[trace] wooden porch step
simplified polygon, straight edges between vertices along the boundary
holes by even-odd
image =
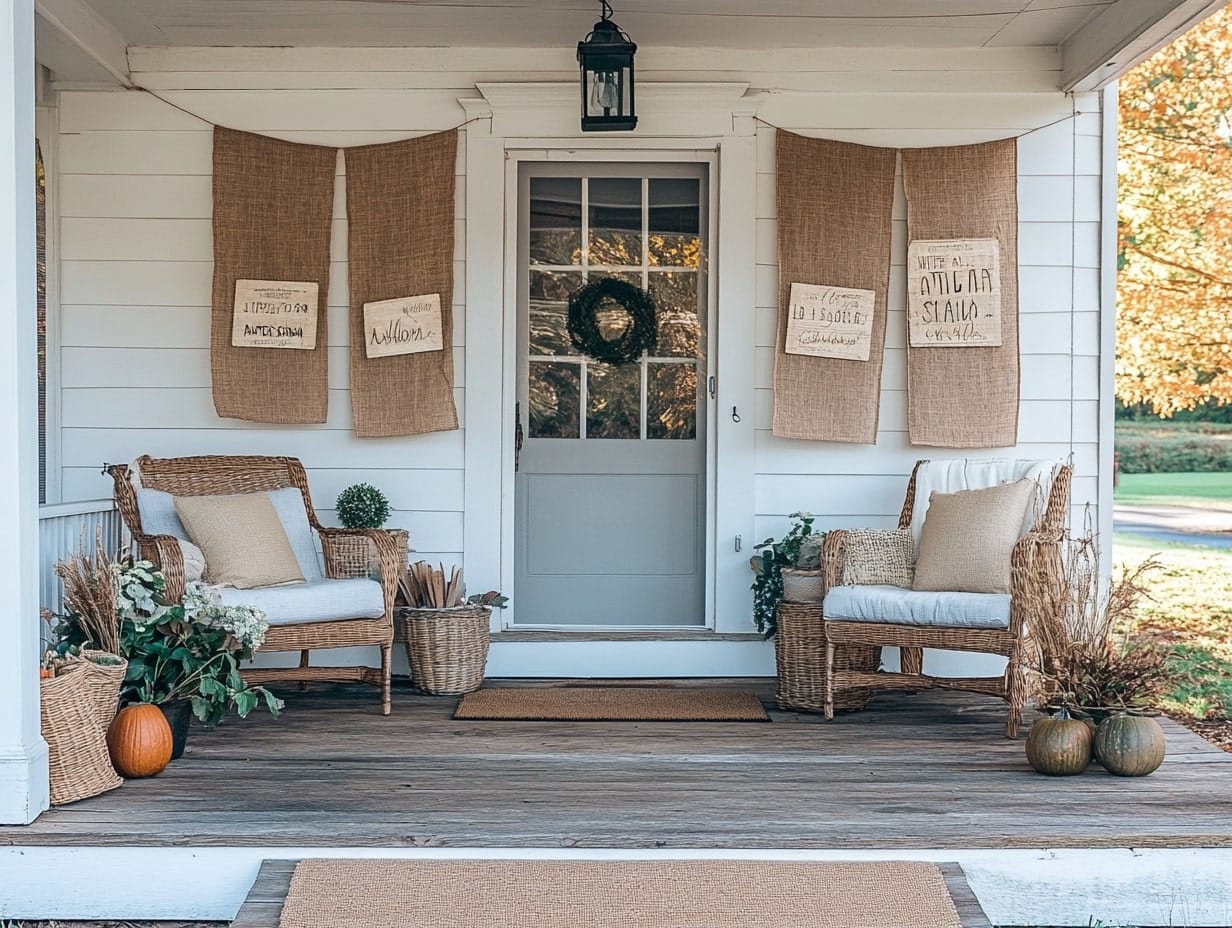
[[[280,915],[289,889],[292,874],[297,860],[266,859],[262,863],[257,877],[242,906],[231,924],[231,928],[279,928]],[[938,863],[938,867],[943,873],[948,891],[959,915],[963,928],[991,928],[991,924],[970,887],[962,869],[957,863]],[[895,928],[892,924],[881,928]]]

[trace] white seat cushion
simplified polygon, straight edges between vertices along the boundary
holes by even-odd
[[[933,627],[999,629],[1009,629],[1010,596],[1005,594],[915,591],[887,585],[835,586],[827,594],[823,602],[823,615],[827,621],[847,621]]]
[[[343,619],[380,618],[385,614],[382,584],[366,578],[350,579],[321,579],[299,583],[242,590],[227,588],[218,589],[223,605],[247,605],[264,611],[270,626],[291,625]]]

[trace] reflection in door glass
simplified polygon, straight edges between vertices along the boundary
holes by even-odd
[[[640,178],[591,178],[588,184],[590,243],[589,263],[593,265],[613,265],[638,266],[642,264],[642,210],[641,206],[642,182]]]
[[[567,307],[570,296],[584,285],[581,272],[544,271],[532,268],[529,273],[528,318],[528,346],[530,356],[555,355],[574,354],[567,331]]]
[[[640,419],[640,365],[630,364],[617,366],[595,362],[587,365],[587,418],[586,433],[588,439],[637,439],[641,438]]]
[[[529,364],[528,404],[529,408],[528,438],[580,438],[581,397],[579,365],[573,363],[555,362],[540,362],[531,360]]]
[[[647,424],[647,439],[661,439],[691,440],[696,437],[696,417],[698,382],[695,365],[686,363],[669,364],[649,364],[648,369]]]
[[[581,178],[567,178],[535,177],[530,180],[529,227],[529,256],[531,264],[569,265],[581,263],[581,202]]]
[[[667,266],[695,268],[700,267],[700,181],[695,178],[651,178],[648,182],[648,217],[649,225],[647,241],[648,263],[653,266]]]
[[[693,271],[668,271],[649,273],[649,291],[656,304],[658,328],[658,340],[654,355],[661,357],[699,357],[701,328],[698,311],[698,273]]]

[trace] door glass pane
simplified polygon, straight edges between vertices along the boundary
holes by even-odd
[[[563,355],[574,354],[567,331],[567,306],[570,295],[583,285],[581,272],[546,271],[531,269],[529,274],[528,339],[529,355]]]
[[[587,439],[640,439],[640,364],[613,365],[594,362],[587,365]]]
[[[648,216],[649,226],[647,244],[649,265],[696,268],[700,267],[700,181],[695,178],[652,179],[648,180]]]
[[[528,438],[580,438],[580,366],[573,363],[529,361],[528,382]]]
[[[696,438],[696,416],[698,383],[696,368],[691,364],[658,364],[648,364],[647,439],[679,439],[690,440]]]
[[[699,357],[701,353],[701,329],[698,308],[698,273],[693,271],[668,271],[649,274],[649,291],[655,302],[658,325],[658,342],[654,355],[662,357]]]
[[[591,178],[589,182],[589,264],[637,266],[642,265],[642,210],[641,205],[642,183],[641,178]]]
[[[530,179],[529,223],[529,255],[531,264],[568,265],[581,263],[581,178],[568,178],[535,177]]]

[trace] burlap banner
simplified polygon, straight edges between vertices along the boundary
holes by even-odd
[[[779,317],[775,349],[773,434],[786,438],[875,443],[877,429],[889,276],[896,151],[823,139],[807,138],[780,130],[777,134],[777,212],[779,275]],[[867,361],[786,352],[788,309],[793,283],[873,292],[873,321]]]
[[[355,434],[360,437],[403,436],[458,428],[453,392],[452,312],[457,131],[452,130],[399,142],[346,149],[350,311],[350,385]],[[440,350],[423,350],[369,357],[369,334],[365,326],[365,304],[404,300],[407,319],[417,320],[400,329],[397,307],[371,307],[368,318],[383,320],[377,338],[383,344],[422,337],[441,344]],[[420,321],[433,295],[439,296],[441,332],[428,332]]]
[[[999,346],[963,344],[962,331],[980,332],[979,323],[963,317],[973,312],[962,281],[954,282],[954,275],[942,269],[936,279],[925,283],[939,299],[929,310],[956,333],[953,346],[908,347],[908,427],[911,444],[958,448],[1006,447],[1016,444],[1020,385],[1018,336],[1017,143],[1013,138],[976,145],[902,150],[904,179],[908,208],[908,242],[971,240],[995,240],[1000,264]],[[919,275],[934,276],[934,268],[907,266],[908,292]]]
[[[323,423],[327,416],[327,312],[330,236],[337,149],[299,144],[215,126],[213,133],[213,218],[214,268],[211,326],[211,368],[214,405],[219,416],[275,424]],[[273,334],[236,334],[236,281],[248,281],[242,293],[273,294],[266,299],[252,298],[247,305],[259,305],[251,317],[267,307],[270,324],[249,326]],[[277,288],[280,283],[316,284],[316,306],[305,306],[301,300],[308,287]],[[292,316],[279,315],[278,303],[291,306]],[[303,330],[308,318],[316,333]],[[285,337],[289,330],[296,330],[299,337]]]

